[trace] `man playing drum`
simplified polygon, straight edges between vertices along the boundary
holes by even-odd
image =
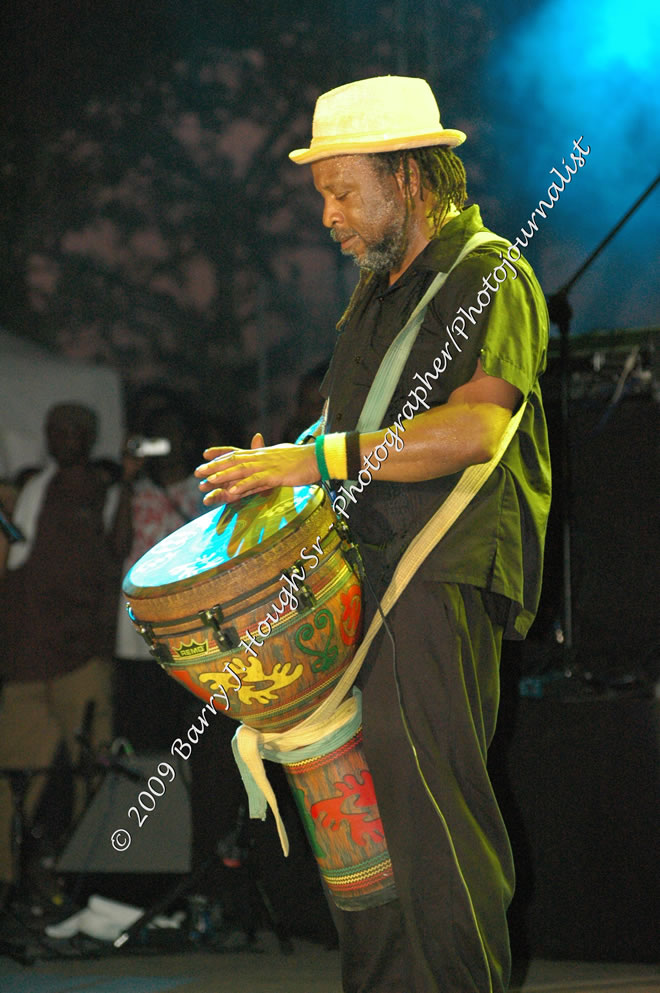
[[[370,649],[357,681],[362,690],[364,743],[393,866],[397,898],[385,905],[357,911],[333,910],[339,932],[345,993],[496,993],[507,988],[510,966],[506,913],[515,882],[510,847],[485,764],[497,720],[501,638],[524,638],[537,609],[550,490],[548,443],[538,379],[545,366],[548,320],[543,294],[521,251],[486,230],[476,204],[466,208],[465,171],[453,148],[466,138],[461,131],[443,129],[430,87],[421,79],[382,77],[355,82],[326,93],[317,101],[310,147],[290,153],[295,163],[310,163],[314,184],[323,199],[323,224],[360,269],[360,281],[339,326],[337,345],[322,390],[327,400],[323,423],[307,443],[269,447],[256,434],[251,450],[211,447],[197,472],[207,505],[230,502],[278,485],[301,485],[331,479],[337,513],[345,517],[362,553],[369,588],[380,599],[405,548],[441,505],[467,467],[489,463],[516,414],[520,423],[498,464],[404,589]],[[381,372],[376,391],[386,406],[365,402],[385,354],[433,283],[432,293],[419,328],[393,371]],[[367,596],[367,620],[376,612],[376,600]]]

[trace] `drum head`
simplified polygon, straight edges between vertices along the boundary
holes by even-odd
[[[208,577],[260,552],[279,539],[288,530],[295,529],[323,499],[323,490],[317,486],[279,487],[262,494],[254,495],[232,504],[222,505],[181,527],[151,549],[133,566],[124,579],[122,589],[127,596],[148,596],[150,590],[158,589],[165,594],[170,589],[180,590],[194,584],[201,575]]]

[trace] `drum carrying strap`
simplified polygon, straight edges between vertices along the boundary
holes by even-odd
[[[449,275],[463,260],[469,253],[487,243],[498,243],[509,246],[510,242],[488,231],[474,233],[463,247],[447,272],[439,272],[413,311],[405,325],[392,342],[382,360],[371,386],[359,418],[356,428],[359,432],[377,431],[380,427],[424,319],[428,304],[441,288]]]
[[[309,717],[289,730],[281,732],[262,732],[244,725],[240,726],[233,739],[232,748],[248,794],[250,817],[265,819],[268,804],[273,811],[284,855],[288,855],[288,840],[274,793],[266,775],[263,758],[274,758],[281,751],[288,751],[308,745],[340,730],[353,715],[358,704],[357,698],[344,699],[355,679],[373,639],[381,627],[384,616],[388,614],[423,561],[471,501],[495,469],[512,440],[519,425],[526,405],[526,400],[507,425],[496,452],[489,462],[467,467],[445,501],[410,543],[400,560],[381,602],[381,610],[377,612],[353,659],[330,694]]]

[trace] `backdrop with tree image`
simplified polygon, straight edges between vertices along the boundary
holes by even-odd
[[[290,164],[286,152],[307,142],[314,101],[320,92],[352,77],[393,72],[402,51],[402,24],[395,5],[376,5],[368,18],[355,13],[346,19],[339,46],[334,17],[316,18],[313,11],[262,11],[256,23],[242,19],[240,32],[222,14],[212,18],[206,4],[196,5],[199,17],[162,11],[156,30],[146,14],[127,14],[126,24],[119,23],[119,8],[60,25],[31,15],[35,36],[25,42],[25,61],[40,56],[40,67],[7,123],[4,180],[14,209],[4,217],[6,287],[4,323],[68,354],[112,364],[130,386],[164,380],[199,397],[207,410],[222,412],[229,404],[236,421],[270,421],[280,431],[295,378],[331,352],[335,323],[353,284],[354,268],[332,247],[320,224],[320,206],[307,172]],[[480,20],[468,12],[460,19],[465,37],[485,37]],[[424,35],[422,14],[410,12],[405,45]],[[110,55],[102,56],[99,45],[107,32],[118,39]],[[30,100],[32,126],[26,130],[19,121]],[[420,42],[417,59],[427,63],[430,54]],[[327,15],[342,14],[344,5],[333,4]],[[55,34],[49,45],[45,37],[47,25]],[[442,85],[451,89],[450,66]],[[141,42],[147,58],[136,58]]]

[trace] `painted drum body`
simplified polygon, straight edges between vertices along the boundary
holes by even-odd
[[[254,728],[276,731],[288,729],[309,715],[330,692],[354,656],[361,632],[361,588],[356,566],[356,553],[343,526],[334,517],[326,492],[318,486],[278,488],[208,512],[162,540],[135,564],[122,582],[130,617],[149,645],[152,655],[171,676],[219,711]]]
[[[363,750],[361,721],[358,714],[358,724],[348,725],[335,735],[331,744],[326,740],[287,755],[280,753],[277,760],[282,763],[303,821],[308,838],[322,877],[335,903],[340,909],[352,911],[380,905],[395,899],[396,895],[391,863],[371,777]]]

